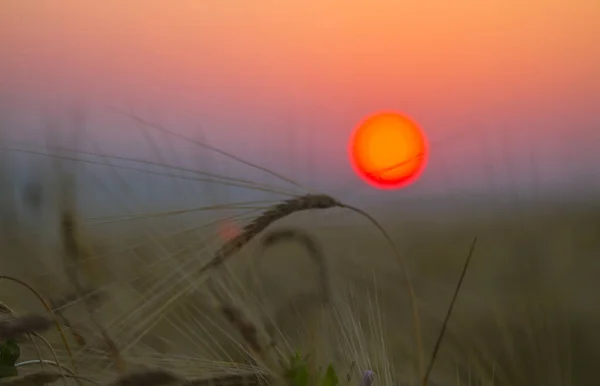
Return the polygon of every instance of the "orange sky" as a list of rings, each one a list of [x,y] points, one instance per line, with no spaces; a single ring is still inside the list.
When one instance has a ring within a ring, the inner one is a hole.
[[[218,131],[216,143],[227,145],[226,136],[260,144],[255,135],[272,135],[282,141],[292,135],[316,142],[315,148],[331,147],[340,167],[344,167],[345,140],[352,125],[372,110],[393,108],[407,112],[425,127],[433,141],[476,126],[505,130],[519,137],[525,131],[529,138],[552,137],[570,130],[582,138],[598,131],[600,121],[594,112],[600,101],[600,2],[596,0],[509,0],[497,1],[475,0],[278,0],[4,0],[0,5],[0,83],[4,91],[0,96],[8,104],[23,104],[32,99],[82,95],[106,104],[150,104],[169,114],[184,112]],[[449,151],[459,153],[477,147],[457,144]],[[557,144],[545,143],[540,145],[549,155]],[[291,120],[304,131],[290,133]]]
[[[452,87],[459,98],[469,92],[485,95],[490,86],[508,83],[518,91],[531,89],[532,84],[545,90],[586,85],[600,66],[600,27],[597,22],[600,12],[600,4],[593,0],[546,0],[522,1],[440,0],[409,3],[389,0],[256,1],[186,0],[173,1],[133,0],[93,1],[85,0],[20,0],[2,2],[1,44],[9,62],[2,64],[2,74],[16,76],[21,82],[36,72],[42,81],[49,81],[48,72],[57,72],[65,78],[87,77],[91,83],[104,83],[109,77],[123,87],[136,88],[152,81],[178,88],[237,83],[252,90],[260,84],[280,93],[287,88],[306,98],[323,86],[360,95],[358,88],[372,89],[410,87],[416,98],[431,97],[436,87]],[[468,80],[469,87],[455,88]]]

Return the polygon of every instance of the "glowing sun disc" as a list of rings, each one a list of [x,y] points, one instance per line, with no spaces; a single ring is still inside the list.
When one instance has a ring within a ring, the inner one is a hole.
[[[363,120],[355,129],[350,139],[349,148],[349,157],[354,170],[361,178],[371,185],[381,189],[395,189],[403,187],[413,182],[420,176],[426,165],[428,154],[427,140],[420,127],[413,121],[404,115],[394,112],[381,112],[372,115]]]

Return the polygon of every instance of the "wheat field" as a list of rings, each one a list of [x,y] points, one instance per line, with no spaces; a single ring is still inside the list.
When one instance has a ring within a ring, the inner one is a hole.
[[[600,345],[597,283],[600,217],[596,204],[537,204],[516,212],[468,212],[456,216],[407,214],[400,208],[378,208],[371,219],[331,197],[296,193],[279,200],[267,195],[260,201],[171,208],[141,207],[108,215],[87,216],[84,192],[99,188],[75,182],[76,171],[87,166],[83,152],[34,151],[17,148],[20,157],[51,160],[33,184],[24,186],[8,172],[3,172],[1,291],[3,320],[18,321],[28,315],[51,316],[54,323],[25,327],[18,338],[21,354],[17,366],[20,378],[5,378],[1,384],[87,383],[103,384],[192,384],[196,385],[286,383],[282,361],[297,352],[309,355],[309,368],[334,366],[341,385],[369,385],[372,380],[364,374],[373,371],[375,385],[419,385],[429,364],[474,237],[477,241],[431,372],[430,385],[596,385],[595,358],[600,357]],[[219,235],[219,225],[227,218],[246,228],[228,241]],[[148,186],[170,183],[168,177],[149,177]],[[107,178],[118,179],[118,167],[99,157],[115,173]],[[330,219],[352,219],[349,225],[330,224]]]

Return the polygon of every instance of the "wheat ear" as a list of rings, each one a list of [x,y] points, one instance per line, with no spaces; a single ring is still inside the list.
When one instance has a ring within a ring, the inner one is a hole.
[[[269,208],[243,228],[241,233],[222,246],[217,252],[212,260],[209,264],[209,268],[212,266],[217,266],[221,264],[227,259],[240,250],[253,239],[270,225],[277,221],[294,213],[312,209],[326,209],[341,206],[341,203],[329,196],[325,195],[306,195],[286,200]]]
[[[243,228],[242,232],[237,236],[222,246],[208,264],[200,269],[200,273],[219,266],[229,258],[240,250],[260,233],[273,223],[285,217],[298,212],[313,209],[345,208],[366,217],[383,235],[392,249],[404,276],[410,303],[413,320],[413,327],[416,341],[418,365],[421,380],[425,373],[423,362],[423,349],[418,308],[415,292],[407,265],[395,244],[387,232],[374,218],[364,211],[355,207],[344,204],[330,196],[321,194],[308,194],[281,202],[268,209]]]

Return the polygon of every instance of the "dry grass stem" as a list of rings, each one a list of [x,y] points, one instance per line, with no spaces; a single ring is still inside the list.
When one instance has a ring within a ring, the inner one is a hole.
[[[71,293],[62,297],[55,299],[50,299],[50,303],[54,312],[61,311],[70,307],[76,304],[80,301],[86,300],[92,304],[97,305],[106,298],[104,293],[97,289],[85,289],[80,298],[77,293]]]
[[[75,372],[71,369],[55,361],[36,359],[38,360],[31,360],[20,362],[15,364],[15,367],[26,367],[32,365],[43,364],[41,363],[45,364],[59,368],[66,372],[66,374],[71,375],[75,375]]]
[[[456,287],[439,335],[434,348],[431,359],[428,366],[427,370],[423,379],[423,386],[427,386],[429,381],[429,376],[433,367],[447,327],[447,325],[454,307],[454,305],[459,293],[467,271],[477,243],[477,237],[475,237],[472,243],[460,277]]]

